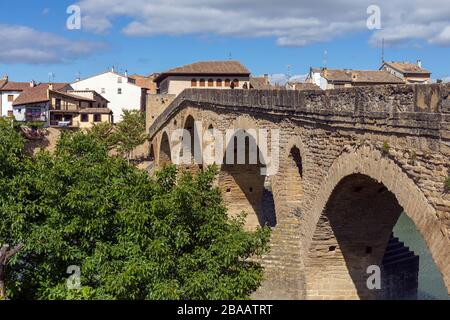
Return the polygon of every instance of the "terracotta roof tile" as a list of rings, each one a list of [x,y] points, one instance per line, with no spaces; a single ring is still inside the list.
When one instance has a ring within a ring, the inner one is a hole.
[[[29,82],[14,82],[6,81],[6,85],[5,83],[0,89],[2,91],[22,91],[31,87]]]
[[[403,80],[393,75],[386,71],[380,70],[345,70],[327,69],[323,69],[321,75],[328,80],[336,82],[361,83],[374,83],[399,84],[404,83]]]
[[[48,85],[45,85],[41,84],[34,87],[29,87],[22,92],[14,101],[13,104],[14,106],[27,104],[34,103],[45,102],[49,100],[47,92],[48,88]]]
[[[407,62],[385,62],[385,65],[387,65],[403,73],[410,74],[431,74],[431,72],[421,67],[420,67],[416,64],[411,63]]]
[[[204,74],[231,75],[243,75],[250,76],[250,71],[238,61],[228,60],[230,61],[203,61],[194,63],[171,69],[163,73],[156,78],[154,82],[160,82],[165,78],[170,75],[191,75]]]
[[[250,86],[252,89],[261,90],[268,90],[273,89],[273,88],[269,81],[264,77],[251,77],[250,80]]]

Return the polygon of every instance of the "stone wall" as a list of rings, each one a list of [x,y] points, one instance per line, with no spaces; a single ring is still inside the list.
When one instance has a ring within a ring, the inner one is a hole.
[[[188,116],[201,122],[204,130],[213,127],[223,132],[228,128],[245,129],[280,129],[280,171],[271,177],[257,176],[257,165],[222,167],[219,184],[223,191],[225,200],[234,213],[242,209],[249,213],[248,224],[250,228],[271,218],[273,230],[270,253],[265,256],[262,262],[265,267],[265,280],[261,288],[254,294],[254,298],[314,299],[339,298],[345,299],[376,298],[375,294],[364,287],[367,264],[380,264],[393,226],[402,210],[411,218],[427,244],[448,288],[450,289],[450,197],[443,186],[450,169],[450,85],[411,86],[401,85],[318,91],[197,90],[186,90],[167,107],[149,128],[157,165],[168,148],[161,152],[161,142],[163,135],[170,138],[172,131],[183,127]],[[274,216],[263,210],[273,206]]]

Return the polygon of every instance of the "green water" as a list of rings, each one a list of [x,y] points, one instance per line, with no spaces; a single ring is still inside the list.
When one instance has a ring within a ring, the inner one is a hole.
[[[419,270],[419,278],[418,299],[425,300],[430,300],[434,299],[443,300],[450,300],[450,298],[445,287],[442,276],[439,270],[433,260],[430,252],[425,242],[413,223],[406,214],[402,214],[394,228],[394,235],[397,237],[417,255],[420,257]]]

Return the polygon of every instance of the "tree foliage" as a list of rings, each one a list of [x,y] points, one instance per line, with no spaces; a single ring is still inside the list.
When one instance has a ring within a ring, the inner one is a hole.
[[[117,152],[129,160],[131,158],[131,154],[134,149],[145,142],[148,138],[145,129],[145,118],[144,114],[140,111],[136,110],[125,110],[124,108],[122,116],[122,121],[117,124],[110,138]]]
[[[263,227],[251,233],[243,229],[243,217],[230,218],[223,203],[219,189],[212,185],[218,170],[212,166],[196,176],[186,173],[179,176],[175,167],[167,167],[152,178],[130,165],[123,158],[108,156],[108,143],[102,143],[95,133],[63,133],[54,154],[43,151],[33,158],[23,156],[23,140],[14,130],[0,122],[0,243],[16,244],[23,243],[24,247],[7,266],[7,290],[10,298],[27,299],[245,299],[259,286],[262,276],[262,269],[252,258],[266,252],[270,230]],[[71,264],[81,268],[81,289],[71,290],[66,287],[67,269]]]

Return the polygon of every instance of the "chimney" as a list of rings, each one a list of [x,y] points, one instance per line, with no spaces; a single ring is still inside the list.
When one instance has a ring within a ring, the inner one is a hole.
[[[421,68],[422,68],[422,62],[419,58],[419,60],[417,60],[417,66]]]
[[[128,70],[125,70],[125,77],[128,77]]]
[[[115,72],[115,67],[113,65],[111,68],[111,72]]]
[[[32,88],[36,86],[36,84],[34,80],[33,79],[30,83],[30,87]]]
[[[48,88],[50,89],[48,90],[54,90],[54,86],[53,83],[50,83]]]
[[[8,74],[4,75],[2,79],[0,80],[8,81],[8,75],[6,75]]]

